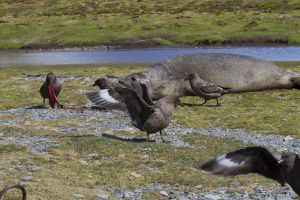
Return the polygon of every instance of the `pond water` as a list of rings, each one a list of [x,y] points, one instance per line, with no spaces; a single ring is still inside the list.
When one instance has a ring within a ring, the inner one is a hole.
[[[45,51],[37,52],[20,53],[16,52],[0,52],[0,67],[12,65],[53,65],[76,64],[135,64],[139,63],[150,64],[158,62],[177,55],[203,53],[226,53],[248,55],[270,61],[300,61],[300,46],[280,46],[278,47],[238,47],[192,48],[156,48],[134,49],[97,50],[83,51],[63,51],[49,52]]]

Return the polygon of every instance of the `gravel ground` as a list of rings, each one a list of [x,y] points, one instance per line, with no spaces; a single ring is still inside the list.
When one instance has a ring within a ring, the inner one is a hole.
[[[61,126],[57,126],[57,132],[64,134],[75,131],[80,132],[87,131],[92,134],[99,135],[99,136],[103,133],[111,134],[114,131],[127,131],[134,134],[138,130],[133,127],[126,114],[119,111],[103,112],[84,109],[80,110],[65,110],[57,109],[53,110],[43,109],[31,109],[21,108],[19,109],[13,109],[5,111],[0,111],[1,123],[2,125],[15,124],[22,124],[26,121],[31,120],[72,120],[84,125],[83,127]],[[284,151],[296,152],[296,153],[300,152],[300,139],[295,139],[289,136],[275,135],[276,134],[261,135],[247,132],[241,129],[212,128],[208,129],[198,128],[188,128],[171,122],[171,125],[163,131],[167,134],[163,137],[173,145],[177,147],[191,146],[181,140],[181,136],[182,136],[192,133],[196,133],[207,136],[220,137],[233,138],[247,144],[251,144],[271,148],[280,153]],[[22,115],[22,119],[12,119],[1,117],[4,115],[11,115],[9,114]],[[159,134],[152,134],[151,138],[156,140],[156,142],[162,142],[160,138]],[[36,126],[34,127],[38,129],[42,127]]]
[[[125,137],[134,138],[134,133],[139,131],[132,126],[128,118],[123,112],[115,111],[108,112],[83,109],[79,110],[43,109],[31,109],[21,108],[19,109],[13,109],[4,111],[0,111],[0,133],[2,132],[4,127],[10,125],[23,125],[26,121],[43,120],[69,120],[74,121],[81,126],[59,126],[54,130],[58,133],[63,135],[73,133],[86,133],[101,136],[103,133],[112,135],[114,131],[127,131],[132,133],[132,137],[127,136]],[[162,185],[158,184],[134,189],[134,190],[103,188],[108,193],[96,195],[96,199],[103,199],[110,198],[111,195],[120,199],[128,198],[129,199],[141,199],[145,191],[159,191],[161,195],[169,199],[210,199],[214,200],[223,199],[281,199],[285,200],[292,199],[296,197],[295,193],[288,187],[275,186],[271,188],[264,188],[258,184],[253,186],[252,191],[248,192],[238,193],[232,191],[228,188],[220,188],[216,190],[205,193],[203,193],[200,186],[192,191],[187,192],[183,186],[177,185],[173,186],[169,185]],[[300,139],[295,139],[291,137],[271,134],[267,135],[261,135],[250,133],[240,129],[210,128],[212,129],[193,128],[189,128],[173,123],[169,127],[164,130],[167,134],[163,137],[172,145],[178,147],[187,147],[194,148],[189,144],[184,142],[181,137],[191,133],[195,133],[208,136],[228,138],[233,138],[247,144],[263,146],[273,149],[278,155],[283,151],[289,151],[298,153],[300,150]],[[20,137],[12,137],[8,135],[0,134],[0,144],[3,143],[12,143],[25,145],[31,150],[36,153],[47,153],[47,147],[57,146],[56,142],[47,137],[28,135]],[[161,141],[159,134],[152,134],[150,137],[160,143]],[[34,129],[41,130],[48,127],[35,125]],[[123,137],[114,134],[115,137]]]
[[[96,186],[108,192],[96,195],[99,196],[106,195],[109,197],[111,194],[119,199],[142,199],[143,195],[145,191],[159,191],[160,195],[168,198],[169,199],[192,200],[233,200],[231,199],[240,200],[248,200],[252,199],[259,200],[270,200],[274,199],[279,200],[290,200],[295,198],[298,196],[288,187],[281,187],[275,186],[271,191],[261,186],[254,184],[251,192],[238,192],[240,193],[230,191],[230,188],[225,187],[221,188],[208,192],[202,192],[202,185],[199,185],[192,189],[192,191],[186,191],[185,187],[178,185],[152,184],[154,185],[150,185],[134,189],[134,190],[119,189],[115,189],[107,188],[100,186]]]

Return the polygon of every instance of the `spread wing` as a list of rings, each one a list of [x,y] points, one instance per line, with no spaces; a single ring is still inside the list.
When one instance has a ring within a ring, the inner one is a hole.
[[[241,174],[256,173],[260,174],[266,177],[277,181],[282,184],[285,182],[281,176],[280,167],[277,163],[277,159],[266,149],[262,147],[247,147],[247,148],[236,150],[208,161],[201,165],[201,169],[215,174],[221,174],[227,176],[232,176]]]
[[[103,105],[107,107],[113,108],[121,103],[125,104],[127,110],[133,122],[133,125],[137,127],[139,129],[153,112],[153,108],[144,101],[134,90],[127,88],[119,87],[112,89],[98,90],[100,91],[88,93],[87,96],[89,100],[98,106],[102,107]]]
[[[100,108],[107,109],[115,109],[126,110],[126,106],[116,97],[117,95],[117,93],[113,90],[107,89],[103,89],[105,90],[100,90],[96,92],[91,92],[86,94],[88,99],[95,105]]]

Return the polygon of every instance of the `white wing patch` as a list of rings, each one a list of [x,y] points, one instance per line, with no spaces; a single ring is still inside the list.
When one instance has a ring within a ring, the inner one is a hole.
[[[99,96],[108,101],[114,103],[120,103],[117,101],[109,95],[108,90],[109,89],[105,89],[103,90],[99,90]]]
[[[221,155],[223,156],[219,156],[216,160],[217,161],[219,165],[221,165],[225,167],[230,167],[228,168],[233,167],[241,166],[246,162],[244,161],[240,163],[233,162],[233,161],[227,158],[226,159],[226,155]]]

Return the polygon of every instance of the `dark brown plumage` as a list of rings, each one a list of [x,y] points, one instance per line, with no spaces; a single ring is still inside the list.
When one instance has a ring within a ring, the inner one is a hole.
[[[135,91],[131,89],[122,87],[116,87],[112,90],[101,90],[97,92],[92,92],[87,94],[88,99],[95,104],[101,106],[104,104],[108,107],[113,107],[121,102],[125,105],[128,112],[132,120],[134,126],[139,129],[146,132],[149,140],[149,134],[160,132],[160,136],[162,134],[162,130],[168,126],[170,122],[172,114],[175,108],[180,104],[180,100],[176,97],[168,96],[161,99],[153,103],[149,96],[146,84],[141,84],[142,92],[144,99]]]
[[[205,101],[202,105],[206,104],[208,99],[209,100],[212,99],[216,99],[217,103],[217,105],[219,105],[218,98],[222,96],[225,92],[226,94],[228,88],[222,87],[212,83],[207,82],[203,80],[195,73],[192,73],[188,75],[188,77],[184,79],[187,80],[189,80],[191,87],[195,95],[196,95],[205,99]]]
[[[49,72],[46,77],[46,81],[44,82],[39,91],[41,95],[43,98],[43,105],[45,105],[45,99],[49,99],[49,97],[48,88],[50,84],[53,84],[54,90],[54,92],[57,98],[60,93],[62,88],[62,84],[58,82],[58,80],[54,73],[50,72]],[[58,106],[63,106],[59,103],[58,101]]]
[[[3,196],[8,190],[16,188],[16,189],[20,189],[22,192],[22,200],[26,200],[26,191],[24,186],[19,184],[15,184],[13,185],[7,186],[2,190],[0,192],[0,200],[1,200]]]
[[[100,88],[98,89],[109,89],[113,88],[114,85],[113,84],[109,79],[105,78],[100,78],[96,80],[92,86],[94,87],[97,86]]]
[[[247,147],[247,148],[236,150],[208,161],[201,165],[201,169],[215,174],[221,174],[227,176],[232,176],[241,174],[256,173],[260,174],[268,178],[275,180],[284,185],[284,183],[288,183],[296,193],[300,196],[300,160],[297,154],[293,153],[283,153],[280,160],[278,160],[266,149],[262,147]]]

